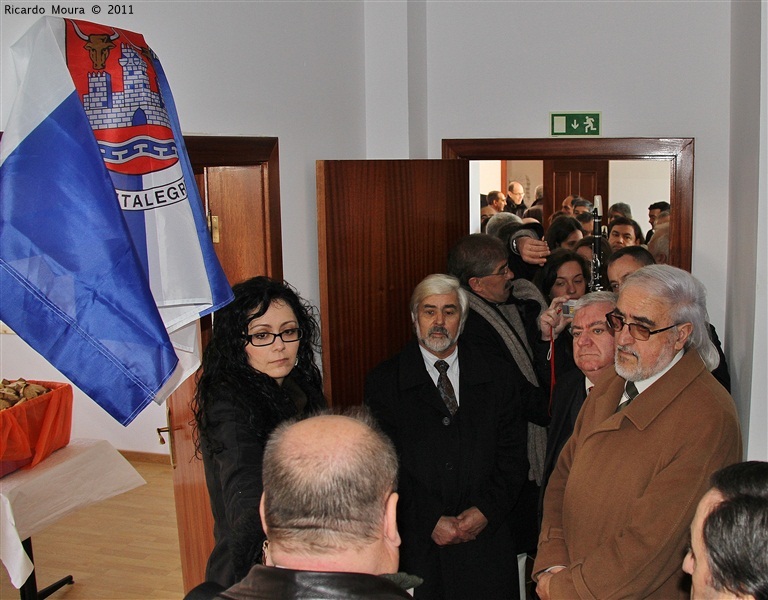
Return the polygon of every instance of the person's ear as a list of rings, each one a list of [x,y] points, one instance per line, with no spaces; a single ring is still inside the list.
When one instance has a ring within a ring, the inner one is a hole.
[[[686,322],[677,326],[677,338],[675,342],[675,350],[678,351],[684,347],[688,339],[692,333],[693,327],[690,322]]]
[[[265,517],[265,495],[266,494],[262,493],[259,505],[259,512],[261,520],[263,530],[268,539],[269,536],[268,528]]]
[[[482,290],[482,282],[481,278],[477,277],[470,277],[468,283],[470,288],[473,292],[478,293]]]
[[[397,526],[397,504],[399,497],[398,492],[392,492],[389,496],[386,501],[384,519],[384,531],[385,539],[391,543],[394,547],[399,547],[401,543],[401,540]]]

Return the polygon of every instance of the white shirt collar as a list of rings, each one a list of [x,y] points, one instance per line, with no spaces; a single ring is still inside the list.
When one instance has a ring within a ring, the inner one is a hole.
[[[448,357],[441,359],[434,355],[420,344],[419,347],[426,365],[428,368],[430,367],[436,371],[434,364],[439,360],[443,360],[449,364],[449,370],[453,368],[458,358],[458,346],[455,346],[453,352]]]
[[[647,389],[670,370],[684,355],[684,351],[682,348],[673,358],[667,366],[658,373],[644,380],[634,382],[639,394]]]
[[[434,365],[438,360],[444,360],[448,365],[447,375],[451,382],[454,388],[454,393],[457,401],[460,405],[460,391],[459,380],[460,374],[458,356],[458,347],[456,346],[453,351],[448,357],[441,359],[436,356],[419,344],[419,348],[422,354],[427,372],[435,385],[437,385],[439,376],[439,372]]]

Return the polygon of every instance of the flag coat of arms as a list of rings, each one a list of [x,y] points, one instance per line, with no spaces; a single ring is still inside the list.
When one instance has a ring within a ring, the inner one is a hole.
[[[84,21],[45,17],[36,22],[12,48],[20,86],[0,147],[0,319],[123,425],[128,425],[151,400],[161,402],[199,366],[199,318],[232,300],[232,292],[213,250],[201,201],[185,149],[172,95],[160,63],[140,34]]]

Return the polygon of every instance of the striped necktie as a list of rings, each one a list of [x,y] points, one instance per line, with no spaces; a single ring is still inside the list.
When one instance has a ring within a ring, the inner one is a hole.
[[[624,394],[620,403],[617,408],[616,412],[619,412],[628,406],[629,404],[639,393],[634,382],[630,381],[627,381],[625,387]]]
[[[447,408],[452,416],[458,411],[458,404],[456,398],[454,389],[447,373],[449,366],[447,362],[443,360],[437,360],[434,365],[439,373],[437,385],[438,390]]]

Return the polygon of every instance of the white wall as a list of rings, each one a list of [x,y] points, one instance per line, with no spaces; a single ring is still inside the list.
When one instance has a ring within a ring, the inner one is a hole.
[[[600,110],[604,137],[695,137],[693,271],[708,287],[710,313],[718,331],[725,331],[725,347],[734,365],[730,347],[740,344],[748,324],[733,319],[726,328],[726,297],[740,313],[755,305],[755,294],[727,293],[727,266],[733,262],[734,241],[724,239],[730,218],[731,238],[743,229],[729,216],[737,202],[756,207],[755,187],[732,185],[731,130],[741,118],[731,110],[731,74],[737,75],[735,95],[752,101],[760,95],[741,73],[742,62],[755,78],[754,58],[731,53],[731,37],[751,48],[765,38],[750,22],[761,3],[733,3],[733,10],[752,13],[731,26],[731,3],[725,2],[407,2],[361,2],[170,2],[136,3],[134,16],[101,20],[143,33],[160,57],[171,82],[185,133],[279,136],[285,276],[316,304],[319,297],[314,166],[317,159],[391,157],[401,153],[413,158],[440,158],[442,139],[469,137],[548,137],[550,111]],[[2,24],[2,98],[0,125],[5,125],[15,84],[8,63],[8,46],[35,18],[3,15]],[[740,351],[736,375],[746,382],[755,370],[765,374],[765,335],[754,336],[761,359]],[[737,384],[740,407],[759,391],[765,404],[766,389],[754,390],[751,378],[746,387]],[[754,253],[758,241],[753,231],[742,238],[738,250]],[[766,258],[763,252],[755,269],[764,275]],[[742,158],[755,165],[753,155]]]
[[[729,241],[727,300],[728,304],[727,329],[731,340],[729,356],[734,386],[734,395],[741,415],[742,429],[747,438],[747,458],[767,460],[768,454],[768,371],[765,364],[768,351],[768,234],[766,226],[768,222],[768,77],[768,4],[733,2],[731,30],[732,38],[731,81],[730,197],[731,217],[728,227]]]
[[[486,160],[482,161],[476,161],[478,165],[480,181],[479,189],[482,194],[486,195],[491,191],[501,191],[506,194],[506,192],[501,184],[501,161],[497,160]]]
[[[141,2],[133,4],[135,15],[90,19],[142,33],[162,62],[173,91],[184,133],[279,137],[284,277],[319,305],[316,209],[315,161],[319,159],[362,158],[366,156],[366,100],[363,4],[359,2]],[[75,432],[87,429],[91,437],[108,437],[118,448],[160,453],[166,448],[157,446],[155,428],[165,426],[164,408],[152,406],[124,432],[115,433],[111,418],[84,395],[76,394]],[[9,47],[39,17],[33,16],[3,15],[0,25],[0,65],[1,69],[0,128],[5,128],[16,86]],[[34,353],[19,350],[19,339],[0,334],[0,373],[37,379],[51,368]],[[52,2],[19,2],[15,6],[42,6],[50,16]],[[399,152],[398,139],[407,133],[407,127],[393,134],[393,144],[381,143]],[[396,80],[391,84],[396,96],[404,83]],[[77,5],[89,7],[97,3],[84,2]],[[384,59],[371,58],[381,65]]]
[[[730,9],[729,3],[530,2],[428,3],[429,93],[429,139],[431,156],[439,156],[441,138],[484,137],[549,137],[549,113],[564,110],[601,110],[604,137],[695,137],[695,150],[693,271],[711,291],[712,319],[719,330],[723,330],[725,307],[726,257],[722,247],[707,242],[714,237],[721,237],[728,210],[729,35]],[[509,40],[505,47],[488,41]],[[509,30],[514,31],[515,43],[510,42]]]
[[[609,161],[609,199],[611,205],[620,202],[629,204],[632,211],[633,218],[640,226],[644,234],[651,228],[648,219],[648,206],[654,202],[663,201],[670,202],[670,161],[631,160],[633,161]]]

